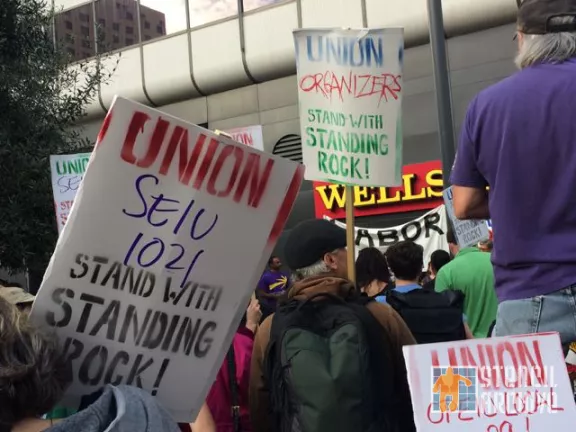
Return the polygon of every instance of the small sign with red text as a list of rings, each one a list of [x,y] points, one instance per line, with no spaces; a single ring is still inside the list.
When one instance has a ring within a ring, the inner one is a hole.
[[[227,135],[235,141],[264,152],[264,145],[263,134],[261,125],[253,125],[255,126],[250,126],[231,129],[224,131],[226,135]]]
[[[53,328],[59,336],[65,353],[73,368],[72,383],[62,402],[63,406],[75,408],[105,385],[132,385],[147,390],[180,422],[190,422],[195,419],[217,374],[261,273],[283,229],[303,179],[303,166],[282,158],[261,152],[197,126],[122,98],[116,98],[105,119],[65,228],[60,238],[33,307],[31,319],[44,328]]]
[[[540,432],[576,422],[576,410],[558,333],[539,334],[410,346],[404,347],[415,420],[418,432],[445,431],[461,432],[465,427],[468,432]]]

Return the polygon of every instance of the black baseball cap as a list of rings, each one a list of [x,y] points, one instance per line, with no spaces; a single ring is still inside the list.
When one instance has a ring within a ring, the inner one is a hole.
[[[517,20],[518,31],[530,35],[541,35],[550,33],[569,32],[576,32],[576,0],[524,0],[520,3]],[[557,17],[575,17],[574,22],[565,24],[551,24],[550,19]]]
[[[323,219],[311,219],[300,223],[291,230],[286,241],[284,252],[285,259],[288,266],[291,270],[298,270],[309,266],[320,260],[327,253],[342,248],[346,247],[346,231],[338,227],[333,223]]]

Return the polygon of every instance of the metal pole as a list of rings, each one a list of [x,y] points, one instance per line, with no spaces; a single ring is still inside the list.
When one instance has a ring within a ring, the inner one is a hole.
[[[443,175],[444,188],[449,186],[450,175],[455,156],[455,146],[451,91],[450,76],[443,19],[442,0],[427,0],[431,50],[434,70],[435,91],[437,106],[439,135]]]

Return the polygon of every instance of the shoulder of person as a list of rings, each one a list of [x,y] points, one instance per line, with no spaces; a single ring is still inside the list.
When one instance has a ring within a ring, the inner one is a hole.
[[[149,393],[133,386],[120,385],[114,389],[120,391],[126,399],[126,411],[127,417],[123,419],[126,425],[132,425],[136,427],[132,430],[145,430],[144,428],[141,429],[137,426],[144,426],[143,421],[147,421],[146,430],[161,430],[168,432],[180,432],[179,426],[172,418],[169,412]]]
[[[271,314],[258,326],[254,336],[253,352],[260,351],[263,355],[267,349],[268,344],[270,340],[270,335],[273,317],[274,317],[274,314]]]
[[[435,280],[436,279],[448,278],[452,275],[452,270],[458,265],[456,262],[456,258],[455,258],[441,267],[441,269],[437,272]]]
[[[366,306],[387,333],[401,345],[409,345],[417,343],[405,323],[397,312],[389,305],[385,303],[380,303],[376,301],[372,301]]]

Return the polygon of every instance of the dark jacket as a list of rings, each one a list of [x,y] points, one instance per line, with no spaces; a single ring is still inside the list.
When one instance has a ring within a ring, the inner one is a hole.
[[[254,432],[276,432],[270,416],[269,401],[269,386],[264,375],[264,365],[270,334],[273,315],[262,323],[256,335],[251,366],[250,393],[251,419]],[[415,339],[400,316],[389,305],[372,302],[367,307],[381,325],[383,331],[387,333],[392,342],[395,353],[401,368],[397,373],[401,376],[406,377],[406,371],[403,360],[402,347],[406,345],[411,345],[416,343]],[[346,298],[355,287],[348,281],[334,277],[318,276],[320,277],[308,278],[296,283],[289,291],[288,298],[305,299],[310,296],[319,293],[330,293]],[[407,394],[407,409],[405,415],[411,427],[402,429],[404,431],[414,430],[413,417],[409,394]],[[406,383],[406,392],[408,391]]]

